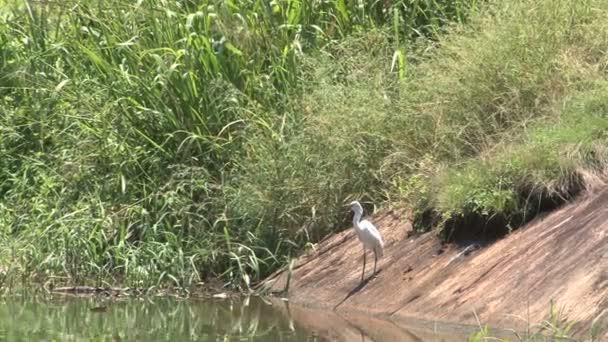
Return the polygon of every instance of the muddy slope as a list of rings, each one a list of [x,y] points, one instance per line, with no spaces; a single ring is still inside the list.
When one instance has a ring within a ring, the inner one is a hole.
[[[495,326],[524,330],[528,322],[538,322],[547,318],[552,300],[569,320],[581,322],[575,329],[587,329],[592,320],[608,307],[608,188],[582,196],[574,202],[542,216],[493,244],[476,249],[461,245],[443,247],[432,233],[408,237],[412,225],[388,211],[372,218],[385,239],[385,255],[379,262],[377,275],[360,284],[362,249],[352,229],[330,236],[316,246],[315,250],[301,257],[294,268],[289,291],[290,302],[316,308],[334,309],[338,312],[362,312],[390,318],[396,322],[410,318],[464,324],[477,324],[476,314],[481,321]],[[273,291],[284,290],[287,273],[278,273],[269,278]],[[373,266],[373,258],[368,257],[368,277]]]

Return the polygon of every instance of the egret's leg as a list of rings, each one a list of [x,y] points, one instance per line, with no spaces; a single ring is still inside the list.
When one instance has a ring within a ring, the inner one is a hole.
[[[373,273],[375,274],[376,272],[377,256],[376,249],[374,249],[374,269]]]
[[[364,279],[365,270],[366,260],[366,250],[367,249],[363,248],[363,267],[361,279],[362,283]]]

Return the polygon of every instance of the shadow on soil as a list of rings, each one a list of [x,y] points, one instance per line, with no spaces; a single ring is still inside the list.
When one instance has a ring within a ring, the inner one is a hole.
[[[382,270],[380,269],[373,274],[367,278],[366,278],[361,282],[347,294],[345,298],[333,307],[333,311],[334,310],[343,303],[349,298],[363,289],[370,281],[378,276]]]

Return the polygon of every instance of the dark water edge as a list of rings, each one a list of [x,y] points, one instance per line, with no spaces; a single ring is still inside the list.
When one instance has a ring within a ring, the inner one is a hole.
[[[465,341],[471,330],[438,325],[416,323],[407,328],[403,322],[399,323],[358,314],[340,313],[318,310],[291,305],[286,301],[275,299],[270,300],[258,297],[247,297],[235,299],[189,299],[170,297],[117,298],[97,296],[88,296],[11,294],[0,298],[0,341],[210,341]]]

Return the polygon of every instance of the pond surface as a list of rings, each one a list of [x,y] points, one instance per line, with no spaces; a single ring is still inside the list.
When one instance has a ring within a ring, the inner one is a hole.
[[[349,315],[345,317],[334,312],[320,311],[292,306],[286,302],[275,299],[271,302],[257,297],[218,300],[208,299],[181,299],[166,297],[111,299],[99,297],[45,296],[15,296],[0,298],[0,341],[199,341],[466,341],[466,333],[438,333],[427,327],[409,330],[396,325],[392,322],[364,316]]]

